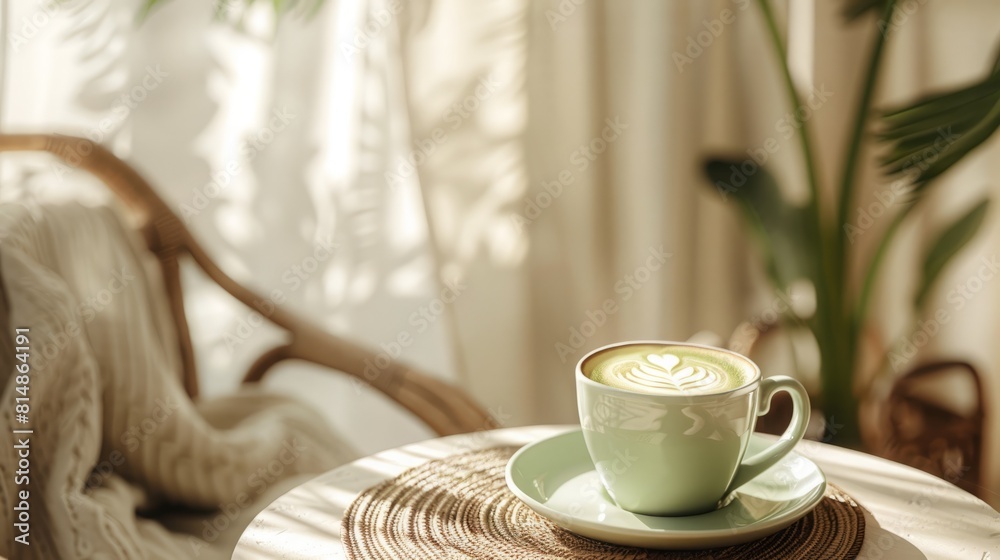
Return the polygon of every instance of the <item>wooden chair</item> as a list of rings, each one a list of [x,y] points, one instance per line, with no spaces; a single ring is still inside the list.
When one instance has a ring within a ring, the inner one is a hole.
[[[935,361],[918,365],[894,382],[888,396],[883,402],[875,403],[876,413],[868,416],[861,425],[867,446],[872,452],[884,457],[928,472],[955,484],[972,494],[983,495],[981,466],[984,458],[986,414],[986,404],[981,375],[973,365],[963,361]],[[943,383],[951,383],[965,381],[972,388],[974,403],[970,411],[957,411],[941,402],[937,397],[938,386]]]
[[[495,424],[487,413],[460,389],[401,364],[393,362],[373,375],[364,375],[365,360],[375,361],[375,353],[362,346],[335,336],[313,323],[282,308],[264,308],[265,298],[233,280],[214,263],[176,215],[138,172],[98,144],[86,139],[68,136],[41,134],[0,135],[0,151],[41,151],[53,154],[72,166],[89,172],[106,184],[134,216],[148,247],[159,259],[179,344],[183,367],[183,383],[188,394],[193,398],[198,395],[198,380],[193,349],[184,310],[179,272],[180,260],[185,257],[192,259],[213,281],[238,300],[289,333],[288,342],[263,353],[252,365],[243,378],[244,383],[259,382],[273,365],[285,360],[298,359],[329,367],[355,377],[378,390],[414,414],[441,436],[493,428]],[[0,317],[6,317],[6,294],[0,294]]]
[[[971,364],[961,361],[933,361],[916,366],[894,381],[886,397],[876,401],[874,395],[865,395],[861,404],[860,426],[866,450],[879,456],[923,470],[951,482],[973,494],[984,495],[981,483],[985,444],[986,404],[981,374]],[[735,330],[728,344],[730,349],[750,356],[762,341],[778,334],[783,327],[775,321],[756,326],[743,323]],[[935,384],[966,380],[973,391],[974,407],[967,413],[959,413],[933,399]],[[765,433],[780,434],[791,418],[792,404],[788,395],[779,392],[772,402],[770,413],[758,420],[757,429]]]

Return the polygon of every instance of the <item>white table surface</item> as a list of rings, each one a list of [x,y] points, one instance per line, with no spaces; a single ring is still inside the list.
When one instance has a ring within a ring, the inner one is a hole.
[[[865,454],[815,442],[803,441],[795,450],[819,464],[831,482],[846,491],[868,510],[866,536],[859,559],[925,559],[1000,560],[1000,515],[987,504],[953,485],[921,471]],[[286,493],[260,512],[242,535],[233,555],[233,560],[286,559],[346,559],[340,536],[342,515],[360,492],[425,462],[463,452],[503,445],[521,445],[577,427],[573,426],[540,426],[506,429],[440,438],[385,451],[329,471]]]

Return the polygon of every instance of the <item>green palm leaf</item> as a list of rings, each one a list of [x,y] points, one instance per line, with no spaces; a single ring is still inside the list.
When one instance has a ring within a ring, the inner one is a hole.
[[[881,120],[885,128],[877,135],[879,139],[890,144],[891,149],[881,162],[884,171],[889,175],[912,174],[915,187],[914,192],[918,194],[929,182],[942,174],[983,143],[1000,127],[1000,57],[998,57],[989,74],[982,80],[969,86],[926,97],[910,105],[883,112]]]
[[[815,279],[814,272],[810,267],[814,260],[809,242],[807,215],[805,209],[789,204],[782,195],[776,181],[766,169],[754,164],[752,173],[746,174],[742,168],[749,160],[723,159],[710,159],[705,162],[704,172],[714,188],[726,201],[733,200],[737,202],[753,234],[756,245],[763,254],[766,271],[777,287],[786,288],[796,280],[804,278]]]
[[[956,220],[937,237],[934,244],[927,253],[924,259],[921,283],[917,291],[914,302],[918,309],[922,306],[939,275],[951,259],[969,242],[975,237],[985,218],[989,204],[989,198],[984,198],[965,214]]]

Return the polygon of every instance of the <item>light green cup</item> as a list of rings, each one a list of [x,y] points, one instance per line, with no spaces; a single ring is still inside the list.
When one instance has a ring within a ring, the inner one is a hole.
[[[660,516],[696,515],[714,510],[724,496],[768,469],[793,449],[803,436],[810,416],[808,394],[797,380],[782,376],[763,379],[756,363],[732,351],[694,344],[658,341],[633,341],[602,347],[583,357],[575,369],[579,415],[587,448],[606,491],[619,507],[633,513]],[[778,390],[790,393],[795,407],[789,427],[776,443],[749,458],[744,458],[757,416],[766,414],[772,397]]]

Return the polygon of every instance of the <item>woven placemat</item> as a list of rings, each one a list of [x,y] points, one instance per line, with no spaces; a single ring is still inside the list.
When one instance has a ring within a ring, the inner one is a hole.
[[[348,557],[353,560],[452,559],[543,559],[566,558],[614,560],[675,559],[691,560],[752,559],[855,559],[863,542],[865,522],[862,509],[852,498],[833,486],[828,486],[826,497],[810,514],[782,531],[755,542],[704,551],[659,551],[611,545],[575,535],[556,526],[533,512],[505,487],[505,464],[518,448],[502,447],[462,454],[426,463],[360,494],[347,510],[343,522],[343,540]]]

